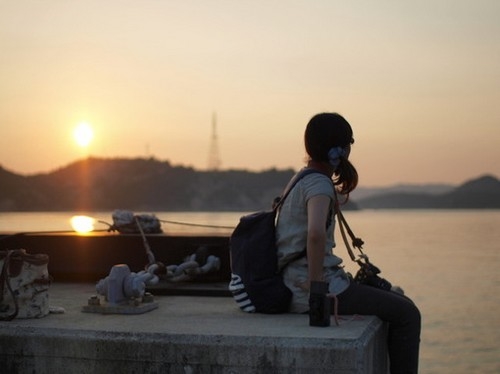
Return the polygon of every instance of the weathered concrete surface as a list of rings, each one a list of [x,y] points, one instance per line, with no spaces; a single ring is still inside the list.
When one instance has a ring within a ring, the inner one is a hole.
[[[53,284],[50,290],[51,305],[65,308],[65,314],[53,314],[41,319],[0,322],[0,373],[11,373],[208,373],[309,373],[387,373],[385,330],[382,323],[375,317],[353,318],[349,316],[342,318],[338,327],[334,325],[328,328],[310,327],[306,315],[250,315],[239,311],[231,298],[216,297],[164,296],[154,298],[160,304],[158,309],[140,315],[107,315],[81,312],[82,307],[95,292],[92,284]]]

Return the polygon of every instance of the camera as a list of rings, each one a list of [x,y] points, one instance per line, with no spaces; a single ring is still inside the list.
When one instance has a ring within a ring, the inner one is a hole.
[[[391,283],[385,279],[378,276],[381,270],[370,262],[359,262],[360,268],[354,278],[355,282],[371,286],[388,291],[390,291],[392,287]]]
[[[328,290],[328,283],[316,281],[312,281],[310,286],[309,307],[309,325],[314,326],[325,327],[330,326],[330,301],[327,296]]]

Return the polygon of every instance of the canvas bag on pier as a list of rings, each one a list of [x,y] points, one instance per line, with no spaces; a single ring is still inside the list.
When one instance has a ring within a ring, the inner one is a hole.
[[[50,277],[48,271],[49,256],[45,254],[29,254],[23,249],[17,249],[15,250],[0,250],[0,320],[11,320],[15,318],[38,318],[46,316],[49,312],[49,296],[48,291],[50,283]]]

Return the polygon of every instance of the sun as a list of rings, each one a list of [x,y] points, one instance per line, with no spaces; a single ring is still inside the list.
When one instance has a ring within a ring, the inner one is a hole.
[[[73,216],[70,221],[71,225],[74,230],[75,231],[79,233],[88,233],[94,230],[94,225],[95,221],[92,217],[77,215],[79,216]]]
[[[94,135],[92,127],[86,122],[81,122],[74,130],[73,134],[76,142],[79,146],[84,147],[88,147],[90,144],[92,140]]]

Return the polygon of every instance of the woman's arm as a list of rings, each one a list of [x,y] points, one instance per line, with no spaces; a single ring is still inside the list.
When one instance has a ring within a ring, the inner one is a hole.
[[[308,220],[307,253],[308,262],[309,282],[314,281],[323,281],[323,263],[325,255],[326,235],[326,223],[329,212],[330,201],[330,197],[323,195],[318,195],[309,199],[307,204]]]

